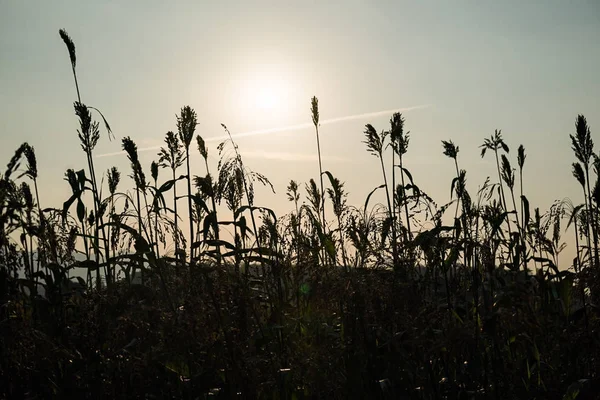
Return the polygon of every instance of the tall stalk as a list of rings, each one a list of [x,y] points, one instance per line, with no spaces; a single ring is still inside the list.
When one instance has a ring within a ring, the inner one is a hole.
[[[33,235],[30,228],[33,226],[33,220],[32,215],[34,206],[32,192],[31,194],[31,189],[26,182],[22,182],[19,192],[24,206],[20,209],[21,219],[22,237],[21,241],[24,247],[23,251],[26,261],[26,269],[27,273],[26,275],[28,279],[34,279],[34,272]],[[25,220],[23,217],[23,207],[25,212]],[[29,246],[27,242],[27,237],[29,240]]]
[[[581,186],[583,193],[584,202],[585,216],[586,241],[588,252],[592,253],[591,241],[591,235],[589,219],[591,218],[590,211],[588,205],[588,199],[586,191],[586,181],[585,174],[582,167],[580,163],[572,163],[572,173],[573,175]]]
[[[520,198],[521,226],[521,238],[524,257],[524,269],[527,276],[528,272],[527,245],[526,239],[526,235],[528,227],[529,220],[526,216],[526,207],[525,203],[526,199],[524,195],[523,184],[523,170],[526,158],[525,149],[523,145],[520,145],[517,152],[517,158],[519,169]]]
[[[128,137],[124,137],[122,140],[122,145],[123,149],[127,154],[127,156],[131,164],[132,171],[132,175],[135,185],[135,191],[136,195],[138,231],[141,236],[145,227],[142,221],[141,204],[140,192],[145,193],[147,185],[145,175],[143,172],[138,156],[137,147],[135,143]],[[141,261],[139,265],[142,283],[144,283],[143,263]]]
[[[192,207],[191,177],[189,155],[189,148],[194,136],[195,129],[198,124],[197,119],[196,112],[188,106],[184,106],[181,110],[180,114],[177,118],[177,125],[179,138],[185,151],[185,157],[187,173],[186,181],[188,193],[187,192],[189,223],[189,242],[190,272],[191,272],[193,256],[194,231],[194,227]]]
[[[95,108],[87,106],[82,103],[76,71],[76,53],[74,43],[70,37],[64,29],[60,29],[59,34],[68,49],[72,72],[76,88],[78,101],[74,105],[76,114],[80,120],[80,131],[78,131],[82,148],[86,154],[92,189],[95,223],[94,246],[96,263],[99,263],[101,254],[100,251],[99,240],[100,232],[99,227],[102,226],[102,236],[105,246],[105,260],[108,261],[108,249],[109,245],[106,240],[106,233],[104,229],[103,217],[98,215],[98,211],[100,207],[99,191],[93,161],[93,150],[96,145],[99,138],[99,124],[91,119],[91,115],[88,109],[93,109],[99,113],[103,119],[110,138],[111,130],[103,115]],[[107,284],[111,283],[107,280]]]
[[[241,174],[241,178],[245,195],[250,209],[250,214],[256,242],[261,260],[261,265],[264,265],[262,254],[260,237],[258,233],[256,221],[254,213],[254,208],[253,199],[254,197],[252,188],[248,184],[247,174],[246,173],[241,156],[230,132],[224,124],[221,124],[228,135],[231,143],[232,143],[235,154],[236,174]],[[268,181],[265,177],[260,176],[263,183]]]
[[[459,207],[461,203],[461,199],[459,193],[461,193],[461,189],[458,188],[462,185],[464,186],[464,181],[462,181],[458,165],[457,156],[459,151],[459,147],[455,145],[452,141],[441,141],[444,148],[443,154],[452,159],[453,159],[455,167],[456,173],[456,177],[453,181],[452,186],[456,188],[457,197],[454,218],[454,223],[456,226],[458,215]],[[455,228],[453,231],[454,241],[456,246],[459,239],[459,230]],[[456,273],[456,259],[452,265],[455,275]],[[466,231],[465,234],[466,237]],[[466,264],[466,258],[465,261]]]
[[[403,134],[404,120],[400,113],[394,113],[390,120],[390,144],[392,148],[392,225],[392,247],[394,263],[396,264],[398,261],[397,225],[397,219],[396,208],[399,207],[399,200],[394,193],[396,189],[396,163],[395,159],[397,154],[399,154],[400,145],[404,139]],[[404,241],[406,242],[407,237],[405,235]]]
[[[393,224],[392,203],[390,199],[389,187],[383,159],[383,153],[385,140],[389,132],[383,131],[380,136],[371,124],[366,124],[364,133],[367,139],[363,143],[367,144],[367,151],[379,159],[383,177],[388,208],[388,219],[389,223]],[[397,255],[394,251],[393,256],[394,267],[398,268],[398,260]],[[396,247],[392,247],[393,252]]]
[[[405,193],[405,169],[403,163],[403,157],[407,152],[410,138],[409,135],[410,132],[404,132],[404,119],[400,113],[395,113],[392,119],[396,138],[396,145],[394,148],[399,160],[399,164],[402,189],[402,193]],[[408,209],[408,203],[405,198],[404,207],[406,222],[407,236],[408,240],[412,240],[412,231],[410,221],[410,217]]]
[[[593,253],[594,259],[594,266],[596,269],[600,267],[600,263],[598,251],[598,235],[595,220],[593,216],[592,209],[593,209],[589,175],[590,162],[594,153],[593,146],[594,146],[589,127],[588,127],[586,118],[582,115],[578,115],[575,125],[576,131],[576,135],[569,135],[572,143],[572,149],[576,157],[581,164],[585,173],[585,180],[587,192],[586,194],[588,207],[587,221],[591,228],[594,245]]]
[[[316,96],[313,96],[311,100],[311,107],[312,121],[315,128],[316,139],[318,154],[319,169],[320,187],[322,203],[321,206],[321,220],[323,232],[324,236],[326,233],[326,224],[324,204],[325,198],[325,194],[323,180],[322,160],[321,155],[320,145],[319,130],[319,117],[318,100]]]
[[[501,155],[502,161],[502,178],[504,182],[509,189],[511,196],[514,211],[516,215],[516,219],[517,231],[520,237],[522,234],[522,230],[519,219],[519,214],[516,207],[516,203],[514,195],[515,174],[506,155]],[[523,266],[524,264],[525,257],[523,253],[521,258],[523,261]],[[515,255],[519,254],[515,249]],[[519,244],[522,245],[522,238]],[[520,250],[524,253],[524,248]],[[508,211],[505,207],[505,211],[508,212]]]
[[[113,167],[107,171],[109,193],[110,195],[110,204],[109,215],[114,215],[115,211],[115,204],[114,199],[117,188],[120,181],[120,173],[116,167]],[[110,253],[107,252],[107,272],[113,282],[115,281],[116,277],[116,267],[111,272],[111,268],[109,260],[110,258]],[[110,228],[107,235],[107,241],[109,244],[109,249],[112,244],[112,240]],[[116,248],[113,251],[113,257],[116,256]]]
[[[37,251],[38,256],[37,261],[39,265],[42,261],[41,257],[44,244],[43,239],[45,227],[45,222],[44,217],[40,203],[40,199],[37,182],[38,174],[37,162],[34,149],[33,147],[27,144],[23,153],[27,161],[27,168],[25,174],[27,176],[33,181],[38,214],[40,231],[38,234],[37,243],[38,244]],[[33,244],[30,239],[30,249],[32,256],[31,260],[33,264]]]
[[[499,150],[502,149],[507,153],[509,152],[509,148],[503,140],[502,138],[501,131],[496,130],[489,140],[486,138],[480,148],[482,148],[481,155],[483,159],[488,149],[494,152],[497,170],[499,189],[500,187],[500,198],[502,206],[505,212],[507,212],[506,200],[505,198],[503,181],[500,167]],[[510,220],[507,215],[506,219],[509,235],[510,238],[512,235]],[[512,251],[508,253],[511,260],[513,256]]]
[[[154,201],[152,206],[154,214],[154,225],[153,229],[154,229],[153,241],[155,248],[157,258],[159,258],[160,254],[158,242],[158,204]],[[151,176],[153,180],[154,184],[154,189],[158,191],[158,184],[159,166],[156,161],[152,161],[151,166]],[[150,230],[152,231],[152,226]]]
[[[574,206],[569,198],[564,202],[568,208],[569,221],[567,227],[572,223],[574,224],[574,229],[576,249],[576,257],[574,261],[575,265],[574,268],[579,284],[578,284],[580,291],[581,300],[583,305],[583,309],[586,328],[587,330],[589,324],[587,312],[587,305],[583,275],[583,266],[580,254],[579,233],[577,220],[580,216],[580,212],[582,205]]]
[[[340,244],[342,252],[342,259],[343,265],[346,271],[348,270],[348,265],[344,240],[342,217],[346,210],[346,200],[347,194],[344,189],[344,183],[339,181],[339,179],[331,176],[331,188],[326,189],[329,195],[333,205],[333,210],[337,220],[340,239]]]
[[[456,179],[460,178],[459,166],[458,164],[457,157],[459,150],[459,146],[457,146],[451,141],[441,141],[444,149],[443,154],[452,159],[454,162],[456,174]],[[457,218],[460,205],[460,198],[457,197],[457,203],[455,209],[455,214],[454,218]]]
[[[165,147],[161,148],[158,154],[159,158],[159,166],[163,168],[171,168],[173,187],[173,202],[174,224],[175,258],[179,260],[179,240],[178,221],[177,198],[177,188],[176,169],[183,165],[184,154],[181,147],[178,137],[171,131],[168,131],[165,137],[166,149]]]
[[[196,138],[198,150],[204,160],[207,177],[203,179],[196,177],[196,185],[202,192],[210,197],[211,201],[212,209],[214,220],[213,227],[215,238],[218,242],[220,239],[220,230],[218,222],[214,185],[208,162],[208,151],[204,139],[198,134]],[[217,247],[217,265],[220,266],[221,262],[221,253],[220,244]]]
[[[294,277],[295,291],[296,305],[299,310],[300,306],[300,292],[299,271],[302,261],[300,256],[301,252],[301,218],[298,205],[300,196],[297,181],[291,180],[287,187],[287,191],[286,192],[288,200],[294,203],[295,209],[295,213],[292,219],[292,224],[295,236],[296,267],[294,270]]]

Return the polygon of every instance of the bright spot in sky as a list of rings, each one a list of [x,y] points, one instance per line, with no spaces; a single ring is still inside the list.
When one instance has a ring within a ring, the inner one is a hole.
[[[290,121],[290,112],[294,105],[294,98],[297,94],[297,80],[292,73],[292,69],[284,63],[255,63],[249,62],[236,74],[235,83],[234,102],[237,103],[236,113],[244,129],[248,130],[272,128],[278,125],[288,125],[294,121]]]
[[[266,110],[272,110],[277,107],[279,101],[279,97],[277,91],[270,87],[267,86],[260,88],[256,94],[256,105],[259,109]]]

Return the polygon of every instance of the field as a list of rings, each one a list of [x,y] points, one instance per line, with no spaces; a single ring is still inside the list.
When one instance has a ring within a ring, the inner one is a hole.
[[[88,163],[64,174],[72,194],[60,205],[43,204],[38,193],[38,168],[34,144],[22,143],[0,176],[0,398],[62,398],[186,398],[309,399],[316,398],[447,399],[591,399],[600,389],[597,373],[600,369],[599,327],[600,269],[599,247],[600,157],[596,154],[588,122],[583,115],[576,115],[571,136],[573,159],[572,172],[581,189],[569,199],[554,202],[548,211],[529,203],[523,181],[527,156],[525,147],[506,143],[499,129],[481,142],[481,156],[495,161],[496,174],[474,191],[468,191],[468,172],[460,168],[459,145],[445,140],[438,147],[455,173],[449,203],[435,202],[415,181],[404,156],[412,149],[403,114],[393,113],[388,129],[380,131],[367,123],[363,135],[366,153],[382,170],[364,204],[348,205],[345,184],[321,166],[319,99],[307,101],[314,129],[320,175],[306,183],[290,181],[286,193],[291,212],[278,216],[255,197],[255,186],[272,187],[267,176],[245,167],[244,152],[223,124],[228,139],[212,149],[196,131],[198,117],[192,107],[183,106],[148,172],[139,161],[137,145],[128,137],[118,139],[130,163],[130,170],[97,171],[94,164],[96,144],[112,135],[109,116],[81,101],[75,45],[67,33],[61,29],[78,96],[73,105],[79,128],[76,134]],[[564,246],[563,234],[574,238],[574,259],[557,261]],[[201,160],[206,169],[190,171],[190,158]],[[216,170],[209,165],[208,153],[219,155]],[[384,204],[371,200],[376,195],[384,194]]]

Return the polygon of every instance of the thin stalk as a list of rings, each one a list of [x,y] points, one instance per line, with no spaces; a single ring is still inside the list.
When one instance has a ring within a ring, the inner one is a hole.
[[[507,212],[507,209],[505,197],[502,178],[500,170],[500,165],[498,155],[498,149],[494,147],[494,152],[496,161],[498,177],[499,181],[502,205],[505,212]],[[509,239],[512,235],[512,231],[510,222],[510,218],[507,216],[506,220],[509,234]],[[512,264],[513,255],[511,250],[509,253],[509,259]]]
[[[583,306],[585,322],[586,326],[586,331],[589,327],[589,323],[588,319],[585,292],[582,279],[581,280],[582,265],[580,256],[579,241],[579,235],[577,227],[577,220],[578,219],[574,218],[574,226],[576,246],[577,251],[576,252],[576,260],[578,267],[575,271],[578,277],[579,281],[579,285],[582,302]]]
[[[408,202],[404,200],[404,205],[408,235],[409,240],[412,240],[412,233],[411,229],[409,213],[408,208]],[[404,172],[403,163],[403,158],[400,154],[399,160],[401,171],[401,182],[403,189],[405,186]]]
[[[230,139],[234,149],[238,163],[238,167],[241,169],[242,179],[244,190],[250,211],[251,220],[255,236],[255,240],[258,248],[258,254],[259,252],[261,266],[264,268],[264,261],[262,255],[262,248],[260,239],[260,235],[258,233],[256,221],[255,219],[253,205],[250,200],[251,199],[248,188],[246,175],[241,156],[238,151],[237,146],[234,141],[229,130],[223,125]],[[321,178],[322,181],[322,175]]]
[[[211,192],[210,191],[211,204],[213,209],[215,220],[216,221],[214,230],[215,238],[218,242],[220,239],[220,232],[217,215],[217,211],[216,202],[213,190],[212,175],[210,175],[210,171],[207,159],[208,157],[204,158],[205,162],[205,166],[208,176],[210,176]],[[218,255],[217,264],[219,267],[221,264],[221,251],[220,246],[216,246]]]
[[[319,168],[320,176],[319,174],[320,182],[320,189],[322,198],[321,201],[321,216],[322,220],[323,234],[327,233],[326,232],[326,228],[325,223],[326,222],[325,215],[324,204],[325,200],[325,196],[323,178],[322,161],[321,156],[320,145],[319,132],[318,125],[315,125],[316,138],[318,154]]]
[[[527,222],[525,219],[525,206],[523,200],[524,195],[523,184],[523,170],[520,166],[519,171],[520,193],[520,199],[521,221],[521,234],[523,257],[524,267],[526,275],[528,274],[527,246],[526,240]]]
[[[520,234],[522,239],[523,235],[523,231],[524,231],[520,223],[519,218],[516,207],[516,203],[514,195],[514,191],[513,188],[510,188],[511,195],[514,211],[515,209],[516,217],[517,230]],[[525,254],[525,250],[524,248],[522,249],[523,255],[522,254],[523,263],[525,266],[525,258],[526,258]],[[521,240],[521,245],[523,242],[523,240]]]
[[[344,238],[341,220],[340,215],[338,215],[337,218],[338,222],[338,226],[340,238],[340,243],[342,250],[342,259],[344,267],[347,273],[348,271],[348,265],[345,247]]]
[[[379,157],[384,181],[386,197],[388,208],[389,217],[392,218],[392,204],[390,199],[389,190],[385,168],[383,160],[383,157],[380,155]],[[397,259],[393,259],[396,265]],[[395,254],[395,257],[397,258],[397,254]],[[393,249],[395,248],[394,246]]]
[[[311,111],[312,121],[315,128],[317,147],[318,154],[319,168],[320,189],[322,198],[321,199],[321,221],[322,227],[323,237],[326,237],[326,222],[324,206],[325,202],[325,194],[323,180],[322,160],[320,148],[319,125],[319,119],[320,117],[318,107],[318,100],[316,96],[313,96],[311,100]],[[323,260],[325,265],[327,265],[329,259],[326,255],[326,251],[327,250],[323,249],[322,254]]]
[[[399,206],[397,197],[394,192],[396,189],[395,159],[396,151],[397,151],[395,142],[392,142],[392,205],[392,238],[393,242],[392,247],[394,262],[395,266],[398,261],[397,238],[396,224],[397,220],[396,209]]]
[[[111,271],[110,261],[109,263],[110,256],[110,253],[111,252],[107,251],[107,260],[108,271],[109,275],[112,274],[111,279],[112,283],[116,281],[116,264],[113,270]],[[110,200],[110,213],[113,214],[115,210],[114,205],[114,193],[111,193]],[[109,248],[109,250],[112,244],[111,230],[109,229],[107,237],[107,240]],[[113,257],[116,257],[116,247],[113,251]]]
[[[190,171],[189,154],[189,147],[186,147],[186,158],[187,176],[188,202],[189,222],[190,240],[189,251],[190,251],[189,255],[190,259],[190,272],[191,274],[193,255],[194,231],[194,225],[192,207],[192,202],[191,179]]]
[[[590,211],[588,207],[587,197],[585,189],[585,186],[582,188],[584,196],[584,202],[586,214],[586,239],[588,251],[591,253],[591,245],[590,238],[591,236],[589,220],[591,218],[590,215]]]
[[[137,186],[136,189],[136,197],[137,209],[138,229],[140,236],[142,233],[142,226],[141,207],[140,194],[140,190]],[[141,260],[139,263],[141,281],[142,285],[144,284],[144,280],[143,263]],[[134,275],[135,277],[135,272]]]
[[[177,190],[176,188],[177,184],[175,174],[175,169],[172,169],[172,178],[174,182],[173,187],[174,210],[174,226],[175,232],[174,236],[175,242],[175,253],[176,263],[179,259],[179,251],[178,228],[178,221],[177,198]]]
[[[588,216],[589,218],[589,223],[591,224],[594,246],[594,257],[595,267],[597,270],[600,266],[600,263],[598,251],[598,236],[596,224],[596,219],[592,217],[592,210],[593,206],[589,180],[589,167],[586,163],[585,168],[586,180],[588,195],[589,212]]]
[[[157,210],[154,210],[154,242],[156,246],[156,254],[157,258],[160,258],[159,248],[158,241],[158,214]],[[154,183],[155,188],[158,188],[157,184],[157,180],[155,178]]]

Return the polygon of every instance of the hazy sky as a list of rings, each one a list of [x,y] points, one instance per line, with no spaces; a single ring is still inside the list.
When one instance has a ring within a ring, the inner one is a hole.
[[[117,140],[102,138],[95,152],[99,155],[120,151],[120,137],[131,136],[140,148],[160,146],[167,130],[175,130],[175,115],[184,104],[196,109],[200,123],[197,132],[207,139],[223,136],[219,123],[225,123],[234,134],[260,130],[273,130],[269,134],[240,137],[238,143],[248,166],[270,177],[278,195],[260,192],[256,203],[274,208],[279,215],[291,209],[285,198],[285,187],[291,178],[303,182],[318,177],[314,131],[297,125],[310,123],[310,97],[319,97],[321,120],[335,120],[321,127],[323,167],[346,182],[352,204],[360,205],[369,191],[382,182],[377,160],[364,151],[363,125],[370,122],[379,130],[387,128],[392,109],[403,109],[411,139],[406,163],[418,185],[440,204],[447,203],[454,171],[452,162],[442,155],[440,140],[451,139],[460,146],[460,167],[467,169],[469,189],[474,193],[488,175],[495,177],[493,159],[480,159],[478,146],[498,128],[513,151],[522,143],[526,147],[525,190],[533,206],[546,210],[553,200],[569,196],[578,204],[581,194],[569,170],[573,157],[568,136],[578,113],[586,115],[596,142],[600,145],[600,4],[596,1],[301,1],[0,1],[0,161],[5,164],[23,140],[35,146],[38,158],[43,206],[60,206],[70,192],[62,176],[67,168],[83,169],[86,160],[78,142],[72,103],[76,98],[67,51],[57,32],[64,27],[76,43],[79,81],[83,102],[101,109],[113,127]],[[123,155],[96,158],[96,171],[103,171],[115,164],[125,173],[129,168]],[[139,153],[146,169],[158,151]],[[198,153],[194,153],[192,163],[195,174],[203,174]],[[209,150],[215,157],[217,141],[211,141]]]

